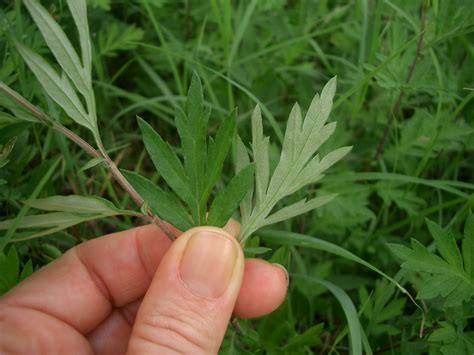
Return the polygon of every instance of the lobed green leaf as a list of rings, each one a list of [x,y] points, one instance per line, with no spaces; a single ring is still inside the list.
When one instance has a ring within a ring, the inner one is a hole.
[[[164,142],[160,135],[147,123],[142,119],[138,117],[138,122],[146,149],[156,168],[163,178],[175,193],[189,206],[194,206],[196,202],[194,194],[190,187],[188,178],[181,162],[175,152],[168,144]]]
[[[218,193],[210,207],[207,223],[214,226],[223,227],[231,217],[248,191],[250,186],[253,182],[255,166],[250,164],[235,175],[229,183],[227,187]]]
[[[198,75],[194,72],[191,82],[186,103],[186,112],[180,109],[177,110],[175,122],[177,127],[180,138],[183,151],[186,174],[189,180],[189,187],[192,192],[194,204],[191,210],[196,224],[201,225],[205,223],[206,205],[205,203],[207,190],[206,187],[206,171],[207,135],[208,121],[210,113],[209,109],[204,110],[204,102],[201,82]]]
[[[151,181],[133,172],[122,170],[123,173],[126,178],[135,189],[145,200],[148,205],[156,215],[172,224],[179,229],[183,231],[187,230],[193,227],[192,220],[191,218],[178,198],[173,194],[162,189]]]
[[[466,232],[462,241],[463,249],[463,253],[462,257],[457,245],[454,235],[450,231],[446,231],[438,225],[430,220],[426,220],[427,226],[435,241],[436,246],[439,253],[442,257],[430,252],[426,247],[416,240],[412,238],[412,249],[399,245],[390,245],[391,250],[404,261],[401,265],[402,268],[412,271],[428,274],[422,279],[417,297],[420,299],[432,299],[439,296],[443,298],[445,307],[453,307],[461,305],[462,303],[470,300],[474,295],[474,280],[471,276],[468,270],[471,260],[471,240]],[[466,228],[470,229],[470,223],[469,218],[466,222]],[[464,262],[465,270],[463,267]]]
[[[234,137],[236,129],[236,118],[237,112],[235,109],[221,124],[215,136],[215,140],[209,139],[206,175],[206,183],[203,195],[201,198],[207,200],[210,194],[212,189],[221,175],[225,159],[228,153]]]
[[[467,218],[465,225],[464,233],[464,237],[462,243],[462,252],[465,270],[470,277],[474,280],[474,214],[471,213]]]
[[[438,225],[427,218],[426,223],[430,232],[434,239],[439,253],[452,267],[460,271],[463,271],[463,264],[461,254],[457,246],[454,236],[449,232],[445,231]]]

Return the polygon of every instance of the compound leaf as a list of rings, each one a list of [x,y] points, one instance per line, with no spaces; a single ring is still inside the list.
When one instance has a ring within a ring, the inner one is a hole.
[[[332,78],[325,86],[320,96],[316,94],[303,121],[299,104],[294,105],[288,120],[282,150],[279,161],[271,177],[269,176],[268,139],[263,137],[263,127],[260,111],[257,106],[252,116],[252,144],[253,158],[256,165],[255,188],[256,195],[253,207],[249,207],[248,199],[241,205],[242,225],[240,238],[243,242],[254,232],[263,226],[281,221],[298,215],[320,206],[324,200],[301,201],[269,216],[271,212],[279,201],[305,186],[318,180],[322,177],[322,173],[342,158],[350,151],[351,147],[340,148],[330,153],[321,160],[316,153],[318,149],[332,134],[336,127],[336,122],[326,123],[330,112],[336,88],[336,79]],[[241,152],[245,149],[239,148]]]
[[[444,300],[444,307],[450,307],[459,306],[464,302],[469,301],[474,295],[474,280],[470,274],[468,267],[471,262],[471,244],[473,235],[468,233],[471,226],[472,215],[467,218],[464,236],[462,243],[463,249],[462,257],[453,233],[446,231],[438,225],[430,220],[425,220],[428,228],[434,239],[438,252],[440,256],[433,253],[416,240],[412,239],[412,249],[398,245],[388,245],[391,249],[399,258],[403,260],[401,267],[411,271],[427,274],[423,279],[418,293],[417,298],[422,299],[430,299],[441,296]]]

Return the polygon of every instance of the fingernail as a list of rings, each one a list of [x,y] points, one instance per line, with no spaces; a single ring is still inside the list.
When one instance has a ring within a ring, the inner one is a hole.
[[[289,274],[286,268],[282,265],[277,263],[273,263],[272,265],[277,267],[281,270],[282,270],[286,279],[287,287],[289,284]]]
[[[227,288],[232,276],[237,259],[238,253],[237,245],[227,237],[216,232],[208,231],[201,231],[192,236],[188,242],[181,261],[180,270],[180,275],[183,281],[194,294],[199,296],[216,298],[223,294]]]

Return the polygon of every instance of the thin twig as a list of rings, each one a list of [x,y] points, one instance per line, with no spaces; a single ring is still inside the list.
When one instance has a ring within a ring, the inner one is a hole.
[[[17,92],[4,83],[0,81],[0,92],[4,92],[10,98],[28,111],[42,123],[68,138],[82,148],[88,154],[95,158],[102,158],[104,164],[109,171],[111,175],[118,183],[130,196],[135,203],[139,206],[144,205],[144,200],[123,175],[107,153],[100,140],[98,140],[99,148],[99,152],[92,146],[79,136],[53,119],[48,115],[32,104]],[[148,209],[143,218],[157,225],[171,240],[175,240],[176,236],[168,224],[154,214]]]
[[[415,55],[409,68],[405,81],[405,86],[410,82],[413,76],[415,68],[421,55],[426,27],[426,17],[428,2],[424,1],[421,11],[421,15],[420,34],[417,44]],[[381,155],[389,133],[399,111],[403,99],[405,95],[405,91],[401,87],[399,95],[397,99],[391,109],[390,112],[389,120],[385,128],[383,135],[379,141],[376,152],[374,156],[374,160],[377,161],[380,156]]]

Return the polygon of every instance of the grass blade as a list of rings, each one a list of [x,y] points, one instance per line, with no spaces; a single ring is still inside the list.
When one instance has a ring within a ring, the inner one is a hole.
[[[360,258],[354,254],[339,246],[323,240],[310,236],[296,233],[277,230],[267,230],[263,229],[259,233],[260,236],[266,240],[280,244],[292,246],[299,246],[324,251],[347,259],[358,263],[377,273],[392,283],[411,298],[415,305],[416,304],[413,299],[409,294],[407,290],[394,279],[366,261]]]
[[[344,290],[331,282],[315,277],[311,277],[306,275],[294,274],[290,276],[296,280],[300,279],[313,284],[320,285],[328,289],[336,298],[342,307],[347,320],[349,330],[351,354],[356,355],[362,354],[362,336],[363,330],[361,326],[356,308],[350,298]]]

